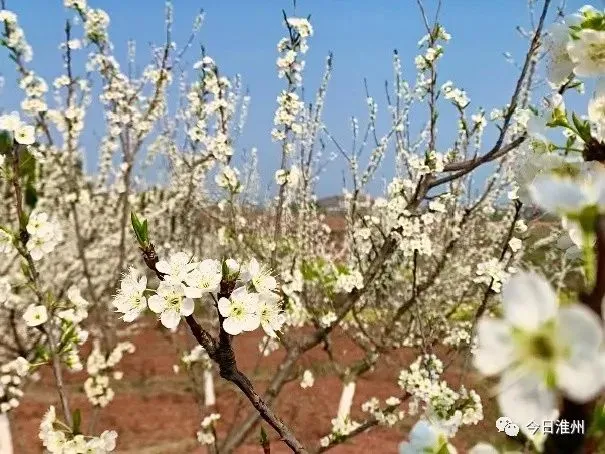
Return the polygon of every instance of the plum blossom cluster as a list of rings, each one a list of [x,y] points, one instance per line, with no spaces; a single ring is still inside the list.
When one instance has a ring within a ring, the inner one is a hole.
[[[45,256],[51,253],[63,240],[63,232],[59,223],[44,212],[35,210],[30,214],[27,226],[27,232],[29,235],[29,239],[27,243],[27,248],[32,257],[35,261],[39,261]]]
[[[474,282],[483,284],[490,287],[494,292],[499,293],[501,289],[503,281],[511,274],[515,272],[514,267],[507,267],[506,263],[493,257],[484,262],[478,263],[476,268]]]
[[[240,192],[242,188],[239,179],[240,172],[236,168],[228,166],[224,166],[215,177],[215,181],[219,187],[226,189],[233,194]]]
[[[115,451],[117,434],[115,431],[104,431],[100,436],[96,437],[79,434],[74,434],[64,423],[57,419],[54,406],[51,406],[44,416],[40,424],[39,437],[43,445],[50,454],[85,454],[89,453],[104,454]]]
[[[443,92],[445,99],[450,100],[453,104],[462,109],[466,107],[470,102],[468,96],[465,91],[459,88],[455,87],[452,81],[448,81],[441,86],[441,91]],[[481,124],[485,121],[483,117],[477,117],[477,123]]]
[[[441,45],[437,44],[438,41],[448,42],[451,38],[451,36],[442,25],[437,24],[434,30],[422,37],[418,42],[418,46],[421,48],[426,48],[425,56],[420,55],[415,58],[416,65],[419,70],[424,70],[433,62],[442,55],[443,49]]]
[[[181,358],[181,362],[188,367],[195,363],[202,363],[205,368],[210,368],[211,364],[210,359],[207,353],[202,346],[196,345],[192,350],[183,354]]]
[[[603,16],[602,12],[587,4],[575,13],[565,16],[561,22],[553,24],[549,30],[549,36],[547,47],[549,55],[548,76],[550,83],[556,88],[566,82],[572,74],[581,77],[597,77],[605,73],[605,65],[602,52],[602,48],[605,43],[605,31],[600,20]]]
[[[2,43],[13,52],[15,56],[18,56],[26,62],[32,61],[33,53],[31,46],[27,43],[23,29],[19,25],[17,19],[17,15],[11,11],[3,9],[4,10],[0,10],[0,21],[4,24],[3,36],[7,42]]]
[[[44,325],[44,331],[49,338],[55,338],[60,340],[59,345],[52,346],[50,351],[41,349],[41,359],[49,360],[53,354],[59,356],[71,371],[79,371],[83,369],[79,354],[79,349],[87,340],[90,333],[79,324],[88,317],[88,310],[89,302],[82,297],[78,288],[73,286],[68,289],[65,300],[54,302],[50,305],[50,309],[44,305],[30,304],[23,313],[23,318],[27,326],[34,327]],[[57,348],[58,352],[51,352]]]
[[[0,366],[0,413],[6,413],[17,407],[24,393],[21,389],[24,383],[24,378],[28,375],[30,368],[30,363],[24,357],[19,357]]]
[[[292,144],[286,141],[290,133],[300,136],[303,131],[303,124],[298,120],[305,105],[295,90],[302,84],[302,72],[306,63],[299,57],[308,51],[307,39],[313,34],[313,29],[308,19],[291,17],[285,19],[289,33],[289,37],[280,39],[277,47],[280,55],[277,60],[278,74],[280,78],[286,78],[288,85],[280,94],[277,99],[278,105],[274,118],[274,128],[271,133],[272,140],[283,143],[287,154],[291,151]]]
[[[258,348],[259,352],[265,357],[276,351],[280,348],[280,344],[275,338],[268,336],[264,336],[259,343]]]
[[[423,355],[416,359],[407,370],[402,370],[399,376],[398,383],[402,390],[411,396],[408,410],[410,414],[416,414],[421,411],[424,419],[428,420],[431,424],[440,428],[441,432],[446,433],[449,437],[453,437],[462,425],[475,425],[483,419],[483,408],[479,395],[473,390],[468,391],[463,385],[457,392],[450,388],[446,381],[441,379],[441,375],[444,369],[443,364],[435,355]]]
[[[308,48],[307,40],[313,33],[313,29],[308,19],[293,17],[287,17],[286,24],[291,33],[289,38],[282,38],[278,44],[277,48],[280,55],[277,60],[278,74],[280,78],[287,78],[290,83],[296,84],[300,84],[302,80],[301,74],[304,68],[304,61],[299,61],[299,55],[307,52]]]
[[[189,126],[187,132],[194,146],[202,146],[202,156],[209,156],[220,163],[227,164],[233,154],[232,140],[229,134],[229,122],[235,113],[236,101],[233,84],[228,78],[219,74],[218,66],[210,56],[205,56],[193,66],[200,71],[200,78],[191,85],[191,89],[187,94],[187,107],[182,115]]]
[[[296,121],[305,105],[297,93],[293,91],[287,91],[285,90],[277,97],[278,107],[275,114],[274,121],[275,128],[272,133],[272,137],[274,141],[284,141],[287,135],[290,131],[296,134],[300,134],[302,131],[302,124]]]
[[[84,391],[91,405],[101,407],[106,407],[113,399],[115,395],[113,390],[110,386],[110,378],[117,380],[121,380],[123,376],[122,372],[114,369],[123,357],[124,353],[134,353],[135,347],[131,342],[122,342],[117,345],[108,356],[102,352],[99,340],[95,339],[92,350],[87,359],[86,366],[86,370],[89,376],[84,384]]]
[[[21,145],[32,145],[35,141],[35,127],[21,121],[20,116],[18,112],[13,112],[9,114],[0,116],[0,131],[10,134],[15,142]]]
[[[331,433],[325,436],[320,439],[320,446],[325,447],[337,443],[342,440],[346,439],[347,436],[355,430],[360,427],[360,423],[351,419],[348,415],[344,417],[337,417],[331,420],[332,428]]]
[[[215,303],[221,316],[223,329],[231,335],[254,330],[261,326],[269,336],[275,337],[285,320],[280,305],[280,296],[276,293],[277,282],[270,272],[253,259],[244,267],[231,258],[223,262],[212,259],[206,259],[199,262],[194,261],[191,256],[183,252],[178,252],[170,256],[169,260],[161,260],[156,264],[156,268],[163,278],[156,290],[146,289],[147,279],[139,275],[133,267],[122,280],[120,290],[116,296],[113,304],[117,311],[123,313],[125,321],[131,321],[137,318],[148,306],[151,311],[159,315],[162,324],[169,329],[176,329],[182,317],[191,315],[194,310],[194,301],[208,295]],[[235,283],[235,287],[227,296],[220,294],[222,282]]]
[[[342,292],[349,293],[355,289],[363,289],[363,276],[357,269],[352,272],[348,272],[340,273],[338,276],[334,286],[337,292]]]
[[[401,399],[395,396],[391,396],[385,400],[385,407],[381,407],[379,399],[374,397],[363,403],[361,407],[362,411],[371,415],[377,422],[380,425],[388,427],[392,427],[400,421],[404,419],[405,415],[405,411],[398,409],[401,403]]]

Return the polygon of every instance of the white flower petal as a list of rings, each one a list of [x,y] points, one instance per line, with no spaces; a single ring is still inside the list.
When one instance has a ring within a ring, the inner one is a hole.
[[[539,175],[529,187],[530,194],[534,202],[545,210],[555,213],[574,213],[581,210],[584,205],[590,202],[580,185],[568,179],[563,179],[555,176],[547,175]]]
[[[260,325],[260,316],[256,313],[247,313],[243,318],[241,321],[243,331],[253,331],[259,327]]]
[[[543,422],[551,419],[553,413],[557,411],[556,394],[548,388],[540,376],[521,370],[517,369],[507,371],[502,375],[499,387],[498,402],[501,414],[510,418],[517,424],[524,427],[532,421],[541,426]]]
[[[218,307],[220,314],[224,317],[228,317],[231,313],[231,302],[226,298],[223,297],[219,299],[218,303]]]
[[[181,319],[181,315],[176,311],[171,309],[169,310],[165,310],[161,315],[161,321],[162,325],[169,329],[173,329],[177,327]]]
[[[164,274],[169,274],[171,270],[169,263],[164,260],[160,260],[156,265],[156,270]]]
[[[156,313],[161,313],[166,307],[166,301],[165,299],[158,295],[153,295],[148,299],[148,303],[149,309]]]
[[[142,311],[141,310],[131,309],[126,312],[122,318],[123,318],[124,322],[130,323],[131,322],[138,318]]]
[[[576,402],[583,403],[591,400],[598,395],[603,386],[602,366],[597,355],[593,361],[571,362],[564,362],[557,364],[556,370],[558,387],[563,390],[567,397]]]
[[[194,303],[192,299],[188,298],[184,298],[181,304],[180,313],[180,314],[184,316],[188,316],[192,314],[194,310]]]
[[[187,285],[184,289],[184,293],[187,298],[201,298],[203,294],[203,292],[200,288],[192,287],[187,287]]]
[[[546,321],[551,319],[555,316],[557,308],[557,301],[555,292],[547,281],[542,277],[532,272],[521,272],[511,277],[503,286],[502,293],[504,316],[514,327],[530,330],[535,330]]]
[[[232,335],[236,335],[241,333],[242,331],[242,326],[240,322],[236,320],[232,317],[228,317],[230,318],[226,318],[223,322],[223,329],[228,333]]]
[[[585,306],[577,304],[568,307],[564,307],[559,310],[557,328],[558,337],[566,344],[572,347],[571,353],[573,360],[587,359],[592,361],[596,355],[603,341],[603,329],[601,321],[597,315]]]
[[[501,372],[515,360],[510,326],[502,320],[484,317],[477,322],[477,335],[478,341],[477,350],[473,358],[475,367],[483,374],[488,376],[497,374]]]

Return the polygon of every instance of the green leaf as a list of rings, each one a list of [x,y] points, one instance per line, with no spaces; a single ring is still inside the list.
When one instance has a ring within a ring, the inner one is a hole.
[[[77,435],[81,433],[80,429],[81,425],[81,413],[79,409],[76,409],[73,413],[72,417],[73,421],[72,431],[74,435]]]
[[[577,117],[575,113],[572,113],[572,119],[578,133],[578,134],[582,139],[586,143],[590,141],[591,137],[590,126],[587,121],[583,121]]]
[[[25,201],[26,205],[30,207],[33,211],[37,203],[38,199],[38,195],[36,190],[34,186],[31,181],[27,180],[29,181],[26,183],[25,192]]]
[[[142,229],[143,237],[144,241],[148,241],[148,224],[147,220],[144,220],[142,227]]]
[[[566,127],[568,126],[568,122],[566,117],[562,116],[558,116],[551,121],[546,124],[546,126],[551,127],[558,127],[558,126],[562,127]]]
[[[13,145],[13,140],[10,134],[6,131],[0,131],[0,155],[7,155],[11,154]]]
[[[134,233],[140,245],[144,247],[148,244],[148,225],[147,220],[142,221],[138,217],[135,212],[131,212],[131,221]]]
[[[36,160],[32,153],[25,148],[21,148],[19,155],[19,172],[21,176],[25,179],[33,181],[35,180],[36,172]]]
[[[136,231],[134,232],[138,231],[141,225],[141,224],[135,212],[131,212],[131,221],[133,228]]]

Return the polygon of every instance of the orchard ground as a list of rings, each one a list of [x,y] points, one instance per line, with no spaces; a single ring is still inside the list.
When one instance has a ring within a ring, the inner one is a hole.
[[[116,429],[119,434],[117,452],[124,454],[164,454],[205,453],[206,449],[197,442],[195,435],[203,415],[196,401],[186,372],[175,373],[172,366],[178,362],[175,345],[166,337],[167,331],[149,318],[138,334],[131,339],[138,349],[134,354],[125,356],[119,368],[125,376],[113,386],[117,394],[109,406],[99,412],[96,428]],[[278,413],[308,446],[316,446],[319,439],[330,431],[331,419],[335,416],[342,386],[340,380],[332,373],[328,357],[321,347],[316,347],[302,358],[296,379],[286,384],[276,404]],[[39,420],[50,405],[58,405],[51,375],[43,375],[40,383],[29,387],[26,396],[12,416],[15,454],[41,453],[38,437]],[[495,423],[498,416],[494,401],[489,400],[490,384],[474,373],[471,364],[459,357],[448,370],[444,377],[456,388],[463,373],[466,384],[480,393],[483,400],[485,417],[479,425],[462,428],[453,443],[464,453],[478,441],[504,441],[496,434]],[[376,370],[360,379],[352,410],[352,417],[359,421],[367,416],[359,409],[362,403],[375,396],[382,400],[401,393],[396,381],[400,370],[411,363],[420,351],[407,349],[398,354],[383,357]],[[248,374],[257,388],[262,391],[283,356],[283,351],[278,351],[262,359],[256,372],[260,334],[256,332],[238,336],[234,341],[239,367]],[[398,444],[418,418],[409,417],[404,427],[377,428],[356,437],[350,442],[328,451],[335,454],[396,453]],[[247,415],[251,408],[247,400],[239,403],[239,392],[216,376],[217,408],[213,410],[222,414],[218,424],[219,437],[240,417]],[[80,373],[68,375],[69,393],[73,407],[82,409],[83,428],[89,427],[92,412],[81,387],[84,375]],[[361,351],[340,332],[333,337],[333,350],[340,364],[346,364],[362,356]],[[263,453],[257,441],[259,432],[254,432],[246,444],[235,451],[239,454]],[[315,386],[304,390],[299,385],[304,369],[311,369],[315,377]],[[272,440],[271,454],[289,453],[289,449],[267,428]],[[179,326],[179,341],[193,345],[185,323]]]

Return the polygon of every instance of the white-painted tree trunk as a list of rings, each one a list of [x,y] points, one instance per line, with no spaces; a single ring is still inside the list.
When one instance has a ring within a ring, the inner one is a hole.
[[[206,368],[203,373],[204,385],[204,402],[206,407],[214,406],[216,404],[216,400],[214,384],[212,370]]]
[[[339,404],[337,416],[338,420],[343,420],[349,416],[355,392],[356,386],[355,381],[352,381],[344,383]]]
[[[13,446],[10,428],[10,424],[9,419],[6,413],[2,413],[0,416],[0,454],[13,454]]]

